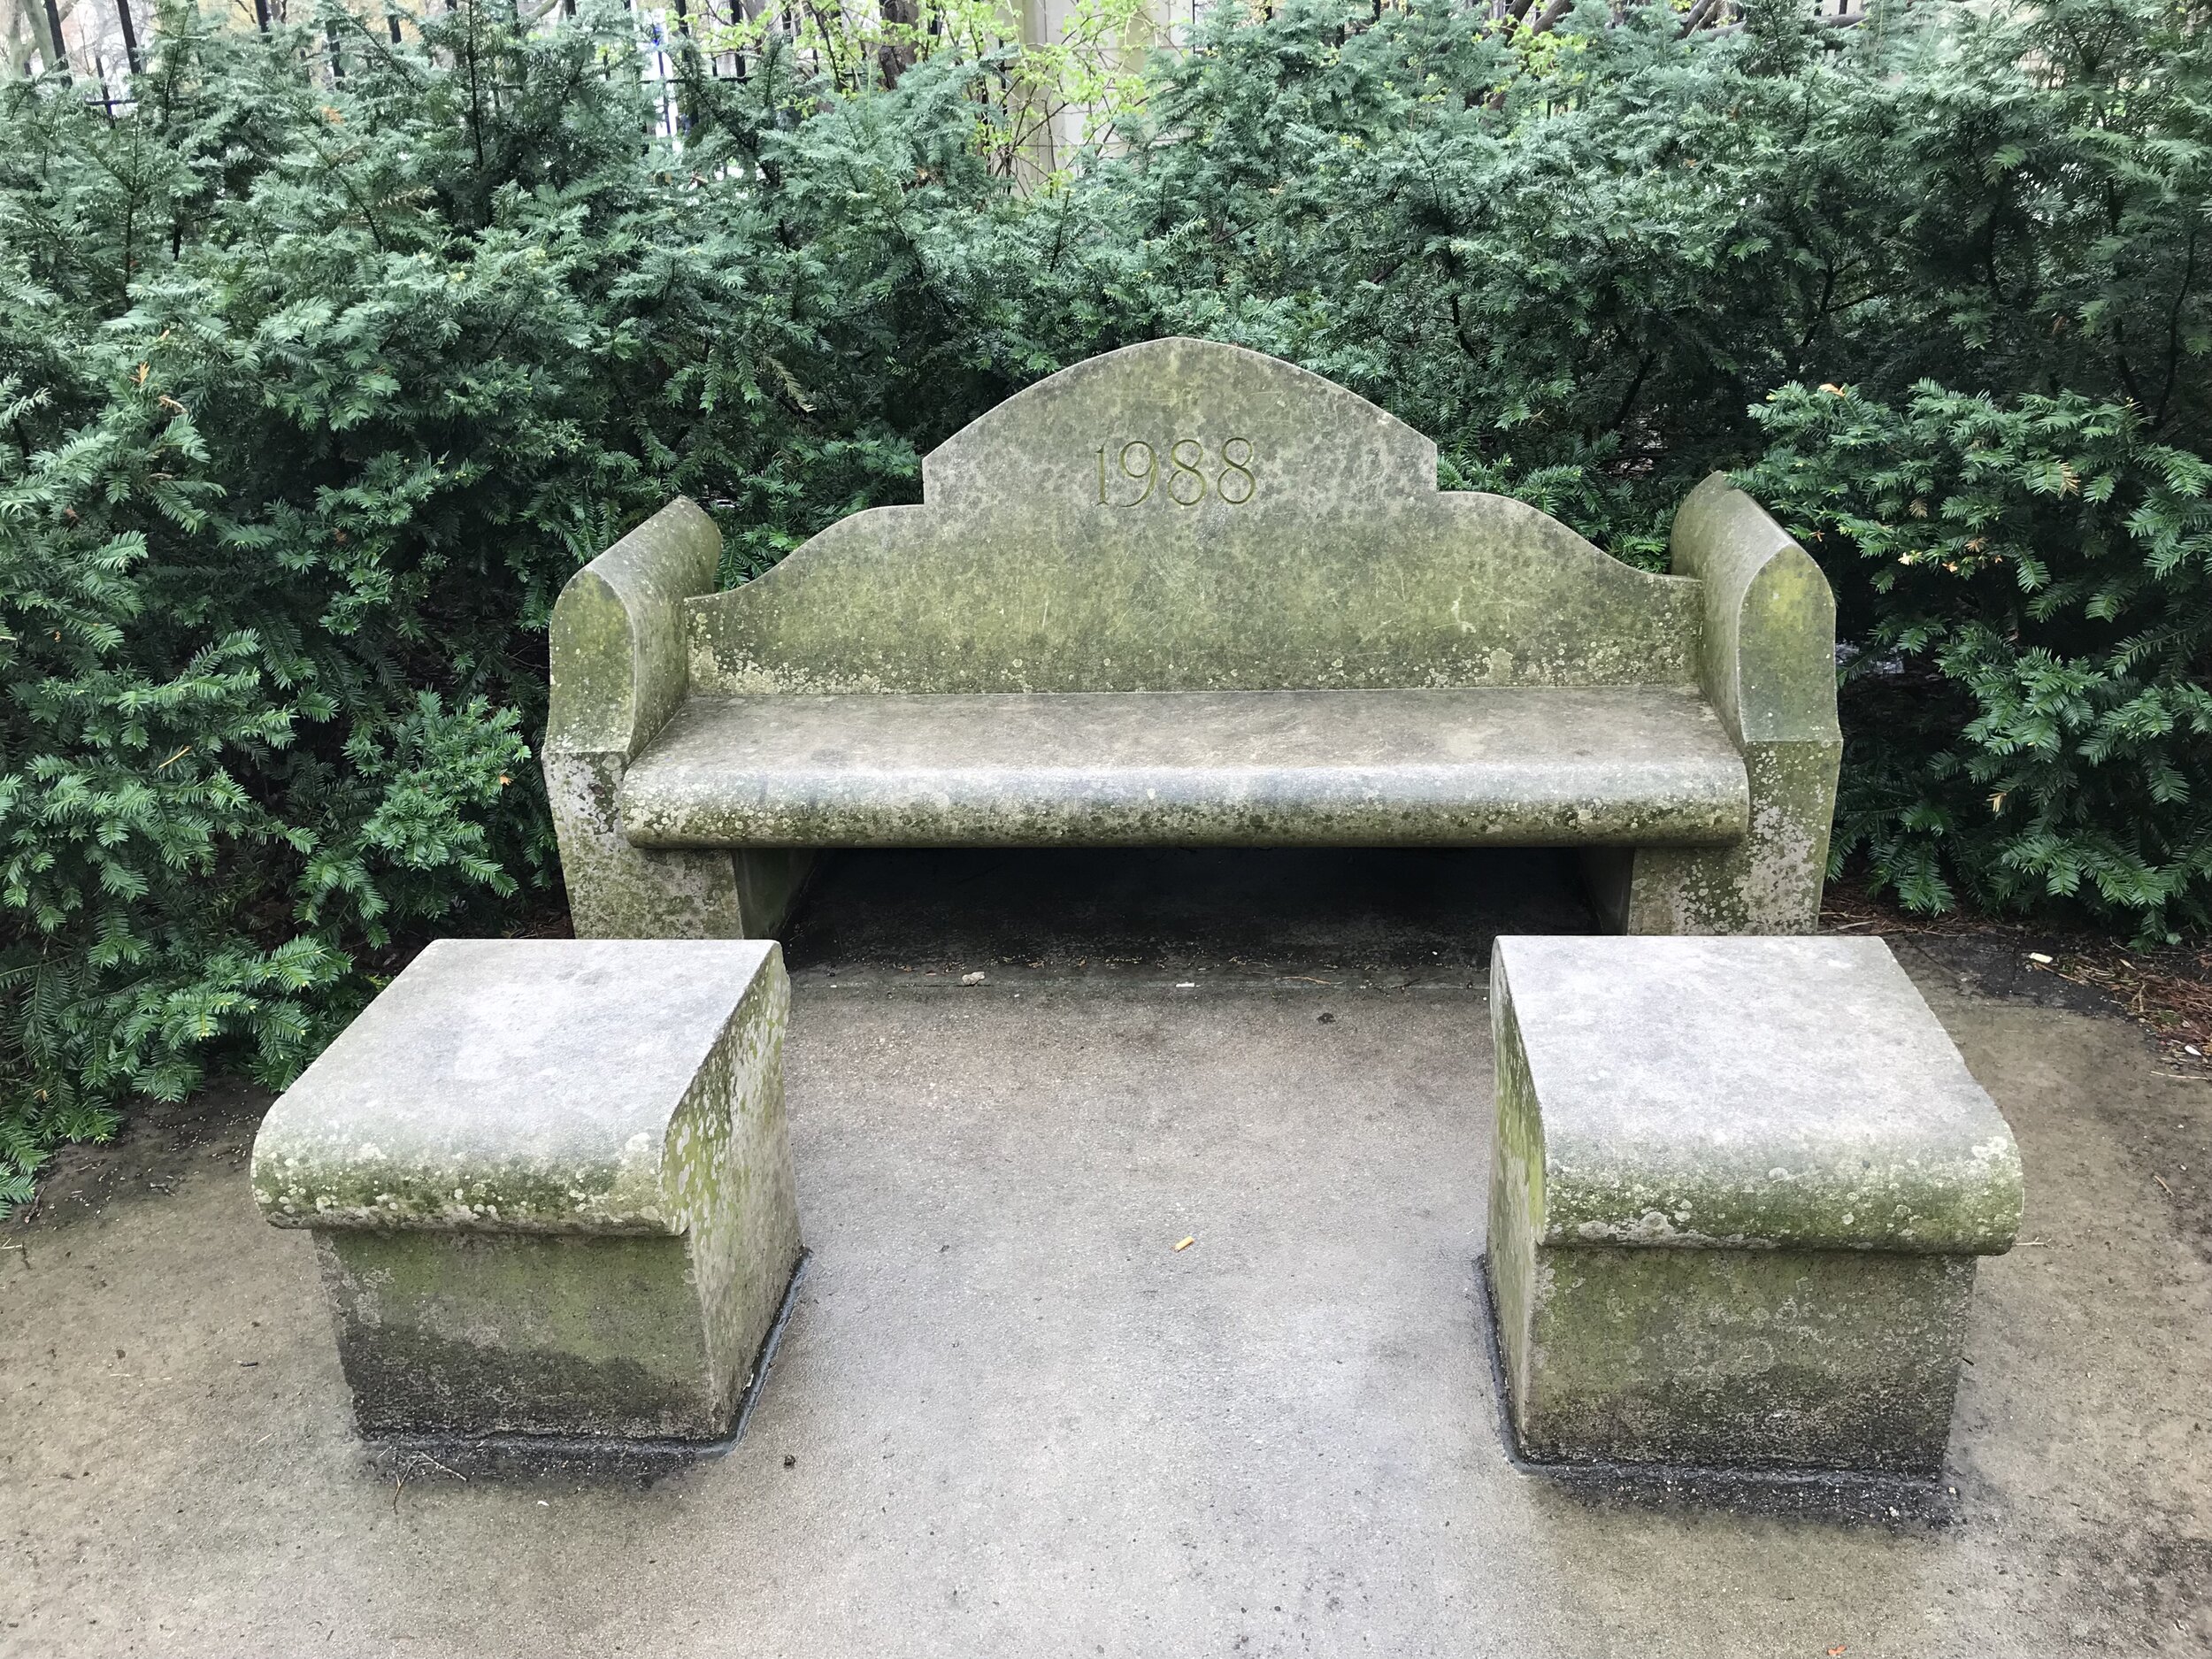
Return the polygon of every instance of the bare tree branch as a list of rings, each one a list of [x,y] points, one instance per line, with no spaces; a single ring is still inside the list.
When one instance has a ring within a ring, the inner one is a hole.
[[[1531,30],[1532,35],[1540,35],[1553,29],[1574,6],[1576,0],[1551,0]]]
[[[1685,19],[1678,32],[1678,38],[1686,37],[1704,24],[1724,0],[1696,0],[1696,4]]]

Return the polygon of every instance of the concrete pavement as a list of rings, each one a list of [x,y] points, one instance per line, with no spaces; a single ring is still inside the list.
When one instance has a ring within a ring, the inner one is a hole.
[[[1571,926],[1574,908],[1538,863],[1448,881],[1434,866],[1187,866],[1228,909],[1145,873],[980,863],[958,928],[880,860],[832,879],[796,931],[788,1098],[810,1273],[750,1432],[729,1457],[654,1482],[474,1479],[370,1458],[353,1438],[308,1240],[259,1222],[242,1171],[261,1099],[234,1088],[139,1120],[118,1145],[72,1153],[29,1224],[0,1231],[0,1655],[1898,1655],[2202,1653],[2212,1632],[2212,1259],[2170,1191],[2212,1165],[2212,1086],[2169,1077],[2129,1024],[1978,993],[1952,963],[1900,950],[2024,1148],[2029,1243],[1984,1266],[1951,1447],[1953,1525],[1855,1525],[1597,1500],[1515,1471],[1499,1441],[1471,1265],[1482,1243],[1490,1052],[1476,940],[1486,926]]]

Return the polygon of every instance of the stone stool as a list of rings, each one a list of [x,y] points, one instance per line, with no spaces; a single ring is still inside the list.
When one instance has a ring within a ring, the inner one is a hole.
[[[314,1231],[360,1432],[372,1438],[461,1439],[517,1435],[710,1443],[730,1435],[802,1256],[783,1102],[781,1051],[790,993],[778,944],[764,941],[447,941],[425,949],[277,1102],[261,1125],[251,1164],[253,1191],[269,1222]]]
[[[2024,1199],[2020,1159],[2009,1128],[1882,941],[1815,937],[1500,938],[1490,970],[1497,1082],[1486,1262],[1512,1428],[1525,1457],[1538,1462],[1860,1470],[1921,1478],[1941,1471],[1977,1256],[2004,1253],[2016,1239]]]

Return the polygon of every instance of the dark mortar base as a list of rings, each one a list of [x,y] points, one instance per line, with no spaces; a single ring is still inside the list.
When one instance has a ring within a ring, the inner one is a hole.
[[[1574,1498],[1596,1507],[1626,1507],[1663,1510],[1693,1509],[1882,1528],[1892,1531],[1948,1526],[1961,1518],[1957,1489],[1943,1480],[1828,1469],[1745,1470],[1702,1466],[1604,1462],[1571,1463],[1540,1461],[1524,1456],[1513,1428],[1486,1253],[1473,1262],[1479,1340],[1486,1357],[1500,1438],[1510,1464],[1522,1474],[1542,1479]]]
[[[503,1480],[579,1475],[612,1481],[636,1481],[642,1486],[726,1455],[740,1443],[765,1388],[777,1352],[794,1310],[811,1253],[803,1249],[755,1362],[751,1379],[740,1400],[732,1432],[720,1440],[615,1439],[511,1433],[483,1436],[416,1435],[379,1436],[366,1441],[370,1469],[401,1484],[445,1479]]]

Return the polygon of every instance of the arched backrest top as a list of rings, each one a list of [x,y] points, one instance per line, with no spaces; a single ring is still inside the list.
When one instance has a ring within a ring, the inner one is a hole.
[[[922,463],[927,504],[982,509],[1009,500],[1033,500],[1042,491],[1115,512],[1133,511],[1124,502],[1174,512],[1260,505],[1256,485],[1261,471],[1294,488],[1305,503],[1434,495],[1438,487],[1435,442],[1363,397],[1299,366],[1241,347],[1174,336],[1122,349],[1079,363],[1035,384],[985,413],[931,452]],[[1148,449],[1154,459],[1151,495],[1145,495]]]
[[[839,522],[745,587],[689,602],[692,688],[710,692],[1244,689],[1378,686],[1685,684],[1694,678],[1701,625],[1696,581],[1634,571],[1532,507],[1495,495],[1439,492],[1434,442],[1356,395],[1295,365],[1231,345],[1171,337],[1079,363],[1005,401],[926,457],[921,505],[866,511]]]

